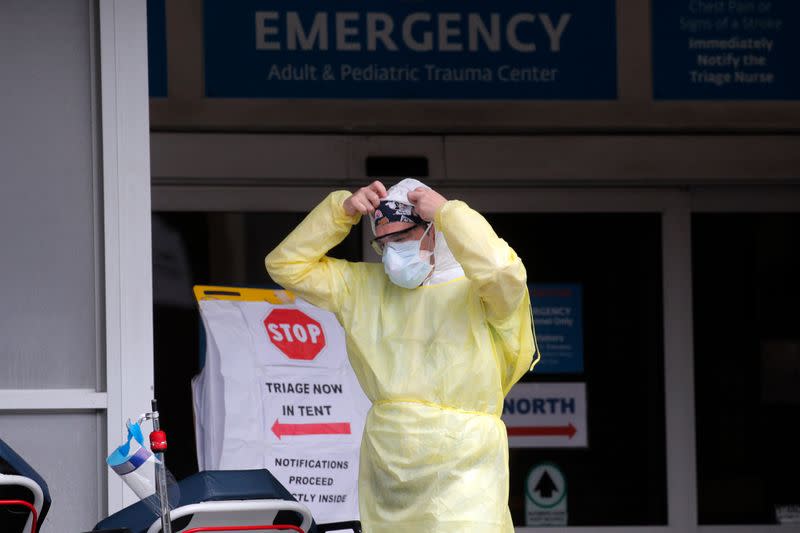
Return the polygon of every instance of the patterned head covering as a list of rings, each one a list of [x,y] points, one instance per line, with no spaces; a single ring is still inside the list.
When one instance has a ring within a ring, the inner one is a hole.
[[[376,228],[384,224],[391,222],[407,222],[417,224],[424,224],[425,222],[419,215],[415,213],[412,205],[390,200],[382,200],[379,205],[374,214],[374,225]]]
[[[379,205],[371,218],[372,231],[374,235],[376,227],[392,222],[405,222],[417,224],[427,224],[414,210],[414,205],[408,200],[407,193],[421,187],[429,188],[418,180],[411,178],[406,178],[391,187],[387,191],[387,196],[381,200]]]

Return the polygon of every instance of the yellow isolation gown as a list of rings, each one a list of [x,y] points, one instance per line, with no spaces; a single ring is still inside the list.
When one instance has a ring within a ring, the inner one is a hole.
[[[343,240],[361,216],[347,216],[341,204],[351,193],[337,190],[320,203],[290,235],[265,258],[268,272],[275,281],[309,302],[335,313],[345,331],[350,362],[364,391],[373,404],[368,414],[361,446],[359,472],[359,509],[364,533],[461,533],[513,532],[508,503],[508,449],[506,429],[500,418],[505,394],[538,360],[524,266],[511,247],[496,235],[485,219],[461,201],[448,201],[437,211],[433,227],[444,235],[453,255],[463,269],[464,276],[410,290],[394,285],[385,274],[381,263],[354,263],[326,257],[325,253]]]

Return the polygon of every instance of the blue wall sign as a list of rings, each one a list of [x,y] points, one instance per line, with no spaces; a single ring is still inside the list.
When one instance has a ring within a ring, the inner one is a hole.
[[[615,99],[617,95],[616,36],[615,0],[536,0],[525,2],[510,0],[481,1],[443,0],[425,3],[414,0],[367,2],[348,0],[327,3],[317,0],[204,0],[205,95],[212,98],[483,99]]]
[[[148,53],[149,91],[149,97],[167,97],[167,65],[165,0],[147,0],[147,31]]]
[[[534,323],[538,346],[541,353],[541,359],[535,368],[535,372],[548,374],[567,373],[582,373],[584,368],[583,362],[582,287],[578,284],[537,284],[529,284],[533,311]]]
[[[800,2],[796,0],[653,0],[653,46],[654,98],[659,99],[722,99],[761,100],[800,99],[800,70],[797,66],[800,52]]]

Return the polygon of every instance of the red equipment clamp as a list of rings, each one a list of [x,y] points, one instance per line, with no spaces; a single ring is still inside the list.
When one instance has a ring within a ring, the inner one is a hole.
[[[167,449],[167,442],[166,433],[162,430],[158,429],[151,432],[149,437],[150,441],[150,446],[153,453],[164,453]]]

